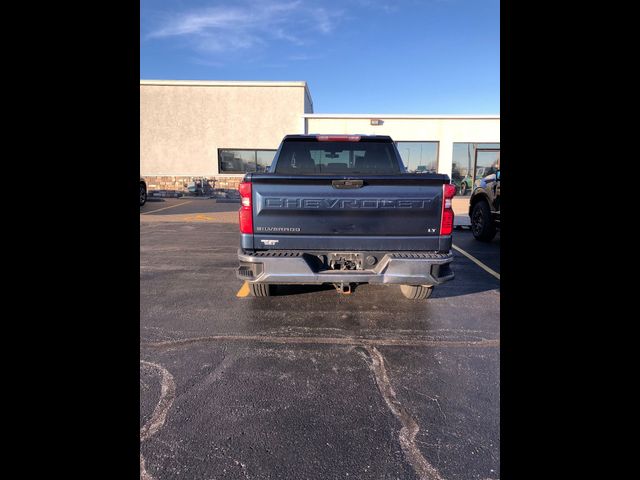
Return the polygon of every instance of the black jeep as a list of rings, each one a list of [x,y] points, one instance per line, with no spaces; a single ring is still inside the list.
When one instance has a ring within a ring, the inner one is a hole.
[[[140,206],[142,206],[146,203],[147,197],[147,185],[143,177],[140,177],[140,196],[139,198]]]
[[[469,211],[472,233],[477,240],[488,242],[492,240],[500,228],[500,172],[499,168],[492,171],[487,175],[480,179],[476,180],[472,194],[470,198]]]

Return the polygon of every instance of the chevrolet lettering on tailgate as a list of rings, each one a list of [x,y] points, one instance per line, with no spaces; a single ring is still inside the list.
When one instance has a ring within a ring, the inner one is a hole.
[[[389,208],[393,209],[408,208],[425,208],[431,205],[433,199],[350,199],[338,198],[326,199],[304,198],[282,198],[270,197],[264,199],[265,208],[302,209],[381,209]]]

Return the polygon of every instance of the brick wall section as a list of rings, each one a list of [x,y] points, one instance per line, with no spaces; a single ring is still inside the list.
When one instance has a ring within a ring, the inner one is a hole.
[[[215,189],[228,189],[237,190],[239,185],[242,180],[242,177],[214,177],[215,185]]]
[[[232,194],[237,191],[239,183],[243,180],[241,176],[236,176],[232,177],[224,176],[194,177],[188,176],[142,176],[147,184],[149,196],[172,197],[192,194],[187,187],[194,182],[202,182],[204,187],[202,193],[208,196],[216,195],[225,192]]]

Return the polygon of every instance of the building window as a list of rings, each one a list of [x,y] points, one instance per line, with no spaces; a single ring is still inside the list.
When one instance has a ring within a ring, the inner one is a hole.
[[[262,172],[267,172],[274,158],[276,150],[256,150],[256,158],[257,170],[255,171]]]
[[[433,142],[403,141],[398,141],[396,144],[405,167],[409,173],[436,173],[438,166],[438,150],[439,142]]]
[[[491,173],[499,165],[500,155],[500,143],[453,143],[453,149],[452,172],[452,181],[457,187],[457,195],[465,196],[470,194],[475,181]]]
[[[219,173],[224,174],[239,174],[251,172],[266,172],[271,164],[273,160],[276,150],[221,149],[220,149],[218,150],[219,166]]]

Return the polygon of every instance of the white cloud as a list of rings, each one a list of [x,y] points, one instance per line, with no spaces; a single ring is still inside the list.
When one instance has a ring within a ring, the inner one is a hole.
[[[289,60],[294,61],[307,61],[320,59],[324,55],[318,54],[311,55],[303,53],[302,54],[298,54],[290,55],[286,58]]]
[[[182,38],[188,40],[192,47],[202,52],[218,52],[246,50],[276,41],[297,45],[305,45],[316,36],[326,35],[332,32],[343,16],[343,12],[338,10],[329,10],[306,3],[301,0],[285,1],[273,3],[260,0],[251,0],[243,4],[224,5],[175,14],[167,18],[146,35],[147,40],[173,38]]]
[[[212,61],[200,58],[194,57],[190,59],[192,63],[199,65],[210,67],[224,67],[225,65],[224,63],[220,62]]]
[[[400,1],[398,0],[386,1],[388,0],[348,0],[353,3],[359,7],[375,11],[388,13],[397,12],[400,8]],[[426,0],[419,0],[418,4],[420,2],[424,3]]]

